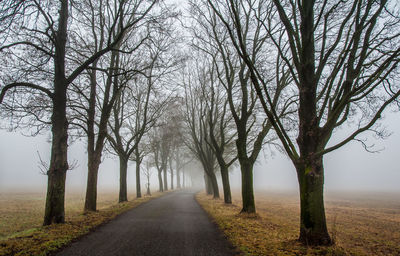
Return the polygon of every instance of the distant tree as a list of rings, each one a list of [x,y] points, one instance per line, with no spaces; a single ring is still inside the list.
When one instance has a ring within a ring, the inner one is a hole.
[[[147,182],[146,183],[146,195],[151,196],[150,184],[150,180],[152,173],[152,169],[151,164],[149,160],[145,160],[145,167],[142,172],[143,173],[145,177]]]
[[[211,145],[206,142],[209,141],[210,133],[210,128],[207,122],[207,95],[203,90],[206,86],[205,84],[210,82],[211,77],[209,75],[207,61],[201,55],[197,55],[193,63],[188,62],[187,70],[184,71],[183,82],[183,86],[185,90],[185,121],[188,131],[186,132],[188,135],[185,140],[186,145],[191,151],[198,161],[202,164],[205,176],[205,180],[206,190],[209,195],[212,192],[214,198],[220,198],[217,179],[215,174],[216,158]]]
[[[254,165],[264,144],[272,143],[276,137],[272,133],[272,124],[264,113],[256,93],[251,87],[251,71],[232,45],[228,31],[218,17],[219,14],[224,18],[229,19],[231,14],[228,3],[224,1],[192,1],[191,6],[191,12],[195,22],[191,30],[195,39],[193,46],[205,53],[215,69],[220,85],[225,89],[230,113],[233,118],[237,133],[236,144],[237,155],[240,166],[242,181],[242,202],[243,206],[241,212],[256,213],[253,183],[253,171]],[[246,43],[246,48],[250,53],[248,61],[254,64],[265,63],[269,61],[267,53],[262,51],[265,47],[267,37],[266,33],[260,33],[263,24],[252,18],[252,10],[261,8],[265,1],[246,1],[243,5],[249,5],[249,9],[241,10],[240,17],[245,29],[240,31],[240,36]],[[270,81],[272,86],[268,88],[272,95],[272,103],[277,109],[278,114],[282,117],[287,116],[293,102],[290,98],[284,97],[280,94],[287,85],[287,81],[281,77],[275,77],[266,67],[261,74]],[[277,61],[269,67],[273,70],[279,67],[282,62]],[[215,12],[212,8],[218,8]]]
[[[47,107],[51,113],[51,118],[49,122],[51,126],[52,136],[51,157],[48,173],[48,183],[44,221],[44,225],[64,222],[65,218],[64,206],[66,173],[68,169],[67,151],[68,145],[67,91],[76,78],[99,58],[119,45],[128,31],[155,6],[156,2],[141,1],[140,10],[137,15],[128,18],[121,14],[133,5],[133,1],[116,1],[111,7],[120,10],[116,16],[110,17],[110,23],[119,29],[113,35],[108,37],[102,48],[95,52],[88,54],[82,54],[80,63],[74,63],[71,59],[79,52],[69,47],[69,40],[78,34],[80,18],[73,15],[75,6],[67,0],[61,0],[57,2],[27,0],[25,1],[1,1],[0,6],[0,19],[2,31],[2,35],[0,50],[3,70],[1,79],[2,87],[0,95],[0,103],[4,101],[7,92],[11,92],[14,97],[7,99],[7,105],[12,106],[12,98],[20,96],[22,91],[24,98],[28,94],[41,97],[48,97],[46,101],[37,101],[42,104],[50,103],[52,107]]]
[[[395,1],[354,0],[350,1],[281,1],[275,0],[258,8],[252,8],[249,0],[243,3],[233,0],[216,2],[207,0],[218,17],[224,24],[232,44],[251,72],[250,76],[255,91],[287,154],[296,168],[300,191],[300,241],[305,244],[320,245],[330,245],[332,241],[327,229],[323,195],[324,174],[323,155],[339,148],[352,141],[361,141],[364,147],[368,149],[366,144],[357,137],[368,130],[379,136],[384,135],[383,131],[373,126],[380,119],[385,109],[393,103],[400,94],[399,88],[396,84],[399,78],[400,44],[400,16]],[[297,113],[297,134],[291,134],[281,117],[277,113],[268,89],[268,81],[261,75],[266,66],[254,64],[251,60],[252,53],[248,50],[246,40],[240,35],[247,29],[241,18],[245,9],[251,14],[253,19],[261,23],[260,33],[266,33],[276,50],[268,49],[271,55],[276,55],[283,60],[288,69],[292,84],[291,89],[293,94],[299,98]],[[332,135],[340,126],[356,123],[356,127],[340,142],[327,146]],[[222,7],[229,12],[230,16],[224,15]]]
[[[166,127],[165,123],[158,123],[152,130],[150,134],[150,146],[151,152],[153,156],[154,164],[156,168],[158,173],[159,187],[159,192],[168,191],[168,185],[166,180],[167,176],[166,174],[168,166],[168,160],[170,156],[171,150],[170,152],[171,146],[171,137],[170,130]],[[164,173],[164,178],[163,176]]]

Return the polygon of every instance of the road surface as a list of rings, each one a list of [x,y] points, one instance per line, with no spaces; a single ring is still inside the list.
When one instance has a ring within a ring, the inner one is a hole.
[[[143,204],[123,214],[72,244],[57,254],[59,256],[77,256],[82,255],[110,256],[114,255],[163,256],[169,255],[196,256],[204,255],[211,256],[219,256],[237,255],[231,245],[211,221],[205,212],[194,199],[195,191],[181,190],[172,192]]]

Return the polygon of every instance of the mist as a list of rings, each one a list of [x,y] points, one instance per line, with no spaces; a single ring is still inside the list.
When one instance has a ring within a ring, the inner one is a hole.
[[[374,144],[373,149],[381,151],[374,153],[366,152],[359,142],[353,142],[335,151],[328,154],[324,157],[325,169],[325,191],[351,191],[388,192],[400,193],[400,171],[397,163],[398,147],[400,143],[400,136],[398,127],[400,127],[400,116],[396,113],[388,113],[381,124],[392,134],[384,140],[376,139],[372,136],[362,135],[367,139],[368,144]],[[22,135],[28,131],[9,132],[4,130],[0,130],[0,192],[13,191],[37,191],[46,192],[47,176],[41,173],[39,166],[39,160],[38,151],[43,161],[48,162],[50,157],[49,133],[44,134],[34,137]],[[298,184],[295,170],[291,162],[285,155],[275,150],[271,151],[267,146],[259,157],[254,169],[254,186],[256,191],[271,190],[279,191],[283,190],[298,191]],[[71,144],[68,152],[70,163],[77,161],[77,167],[67,172],[66,191],[81,193],[85,192],[87,177],[87,156],[84,139]],[[100,166],[98,186],[100,191],[110,191],[117,192],[119,184],[119,166],[118,159],[112,155],[106,153]],[[240,189],[241,179],[240,172],[237,165],[231,168],[230,175],[232,189]],[[134,173],[135,163],[130,161],[128,169],[128,193],[133,193],[135,188],[135,178]],[[153,191],[157,190],[157,184],[156,170],[153,171],[150,183]],[[343,129],[333,136],[333,142],[347,132]],[[221,185],[220,175],[218,172],[217,176]],[[197,184],[205,183],[200,179]],[[144,177],[141,177],[143,184],[145,183]]]

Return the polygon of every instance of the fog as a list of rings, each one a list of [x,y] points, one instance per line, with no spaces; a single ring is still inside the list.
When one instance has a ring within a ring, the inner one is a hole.
[[[367,153],[359,142],[353,142],[325,156],[325,191],[352,191],[356,190],[369,191],[400,192],[400,170],[398,162],[400,139],[400,115],[396,113],[388,113],[382,123],[392,134],[385,140],[378,140],[364,134],[359,138],[368,138],[368,144],[375,144],[374,149],[383,149],[378,153]],[[0,129],[0,192],[30,190],[46,191],[47,177],[40,173],[38,151],[43,161],[49,161],[50,144],[49,143],[50,133],[33,137],[25,136],[20,133],[29,133],[25,131],[9,132]],[[292,164],[289,159],[278,151],[272,152],[266,148],[260,155],[259,159],[254,169],[254,178],[255,190],[298,190],[296,173]],[[67,192],[72,191],[84,193],[86,186],[87,168],[87,158],[84,140],[72,143],[69,148],[69,162],[77,161],[78,165],[75,169],[68,172],[67,177]],[[100,166],[99,175],[99,192],[106,191],[118,191],[119,173],[118,159],[106,153]],[[128,192],[135,192],[134,162],[131,162],[128,171]],[[240,188],[240,173],[237,166],[232,169],[230,176],[232,188]],[[157,189],[158,183],[156,171],[153,169],[151,184],[153,191]],[[347,129],[343,129],[334,135],[333,142],[346,133]],[[142,190],[146,179],[142,175]]]

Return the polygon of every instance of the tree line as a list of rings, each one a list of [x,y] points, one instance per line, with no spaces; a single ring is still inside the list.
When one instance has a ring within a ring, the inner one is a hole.
[[[177,13],[171,5],[162,1],[116,1],[86,0],[78,2],[63,0],[57,1],[4,1],[0,4],[1,66],[1,116],[12,120],[12,126],[36,128],[35,133],[50,127],[52,134],[51,158],[48,170],[48,187],[44,225],[64,221],[65,178],[69,166],[67,161],[68,141],[72,138],[87,139],[88,172],[85,211],[96,210],[98,170],[104,151],[118,156],[120,163],[120,202],[127,200],[127,164],[130,159],[136,162],[136,196],[141,197],[140,171],[142,162],[156,168],[160,191],[168,190],[168,171],[170,175],[170,188],[181,186],[184,167],[195,158],[201,165],[207,193],[219,198],[217,170],[221,176],[225,204],[232,203],[229,175],[232,166],[237,165],[241,171],[242,213],[256,213],[253,183],[253,168],[262,150],[279,150],[288,156],[297,172],[300,194],[300,241],[305,244],[326,245],[333,244],[326,223],[323,194],[324,188],[324,171],[323,156],[353,141],[359,141],[367,151],[371,147],[358,135],[369,132],[383,138],[388,134],[377,125],[385,109],[395,109],[400,91],[398,86],[400,53],[399,7],[394,1],[352,0],[344,1],[212,0],[188,1],[185,13]],[[351,132],[336,144],[330,141],[334,132],[342,127],[351,127]]]

